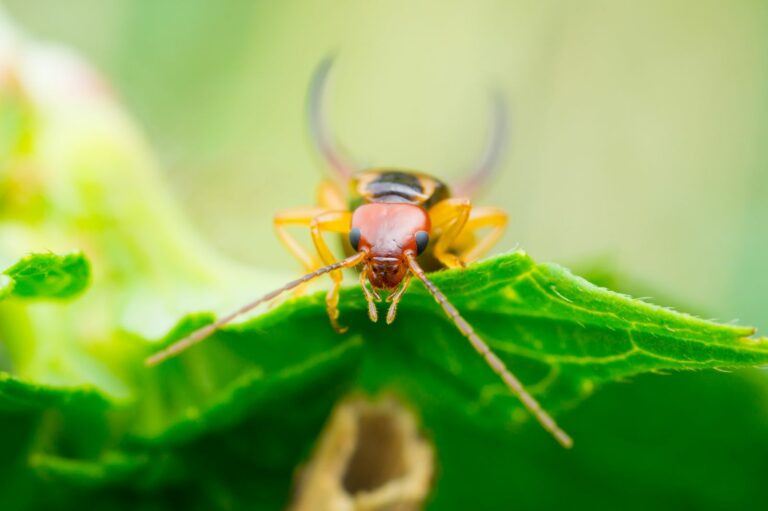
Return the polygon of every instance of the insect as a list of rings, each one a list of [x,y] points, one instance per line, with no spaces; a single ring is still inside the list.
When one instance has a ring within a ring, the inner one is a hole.
[[[468,198],[491,176],[498,162],[506,132],[505,108],[500,98],[495,100],[489,140],[482,156],[469,176],[456,187],[457,194],[453,196],[445,183],[427,174],[391,168],[359,170],[337,146],[329,133],[324,106],[327,78],[334,59],[330,58],[322,62],[315,74],[309,91],[308,110],[309,128],[316,147],[333,171],[333,177],[322,182],[318,191],[318,207],[285,210],[274,217],[277,236],[305,268],[305,275],[223,317],[148,358],[147,365],[154,365],[205,339],[221,327],[258,306],[323,275],[330,275],[332,284],[326,296],[326,306],[331,325],[338,333],[346,330],[339,322],[338,304],[343,269],[360,267],[359,278],[371,321],[378,320],[377,302],[382,302],[382,293],[387,293],[388,309],[385,322],[392,323],[395,319],[398,306],[414,276],[420,281],[475,349],[535,418],[565,447],[572,446],[572,440],[526,390],[521,382],[492,351],[427,275],[426,270],[463,267],[486,253],[500,237],[507,224],[507,215],[499,208],[474,208]],[[347,257],[338,261],[322,236],[328,232],[347,237]],[[304,226],[309,228],[317,255],[307,250],[286,230],[290,226]],[[350,191],[345,198],[344,186]]]

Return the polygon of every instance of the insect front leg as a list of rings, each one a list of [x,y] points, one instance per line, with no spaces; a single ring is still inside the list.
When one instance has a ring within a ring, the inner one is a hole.
[[[472,210],[462,231],[452,244],[451,251],[458,254],[459,258],[466,263],[476,261],[495,245],[504,232],[508,221],[508,216],[503,210],[491,207],[483,207]],[[489,229],[487,233],[482,236],[477,236],[476,231],[481,229]]]
[[[317,207],[295,208],[282,211],[276,214],[273,221],[277,236],[290,253],[299,260],[305,272],[311,272],[323,266],[323,262],[320,257],[304,248],[287,230],[288,226],[296,225],[310,227],[313,219],[322,214],[331,211],[345,209],[344,199],[338,184],[330,180],[323,180],[317,188]],[[306,287],[302,285],[293,292],[298,295],[302,295]]]
[[[302,265],[305,272],[310,272],[320,268],[323,264],[321,258],[311,253],[307,250],[287,231],[286,227],[294,225],[310,227],[313,219],[329,210],[321,208],[297,208],[282,211],[276,214],[273,220],[277,236],[291,254],[298,259]]]
[[[328,211],[314,218],[310,225],[312,238],[318,253],[325,264],[332,264],[336,259],[326,243],[322,235],[325,232],[330,232],[349,235],[352,215],[349,211]],[[338,307],[340,290],[343,277],[341,271],[337,270],[330,273],[333,284],[326,297],[326,307],[333,329],[340,333],[348,329],[339,325],[338,320],[339,314]]]
[[[464,228],[469,218],[471,210],[471,204],[468,199],[460,198],[450,198],[439,202],[429,210],[433,233],[438,237],[433,250],[434,257],[448,268],[460,268],[465,266],[465,262],[456,254],[451,251],[453,244]]]

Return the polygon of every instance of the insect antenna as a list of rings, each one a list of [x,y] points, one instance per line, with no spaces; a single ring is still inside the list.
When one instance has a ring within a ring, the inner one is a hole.
[[[288,283],[282,287],[269,293],[208,325],[197,330],[188,336],[147,358],[145,362],[145,366],[154,366],[167,359],[174,356],[208,337],[221,327],[229,323],[241,315],[250,311],[259,305],[275,298],[284,292],[295,288],[304,283],[335,270],[352,267],[360,263],[365,256],[365,252],[361,252],[339,262],[321,268]]]
[[[423,269],[419,266],[413,253],[409,251],[406,255],[410,269],[425,286],[435,299],[452,319],[458,329],[469,341],[478,353],[483,356],[488,365],[498,374],[510,390],[516,395],[531,414],[537,419],[544,429],[551,433],[562,446],[569,448],[573,445],[572,439],[558,426],[554,420],[526,390],[520,380],[509,371],[504,363],[493,352],[489,347],[475,332],[471,326],[459,313],[432,281],[428,279]]]
[[[330,132],[327,120],[325,104],[328,76],[336,57],[332,55],[325,58],[319,65],[314,75],[310,86],[307,107],[307,117],[311,139],[320,153],[342,181],[346,182],[357,168],[340,149],[336,141]]]
[[[456,196],[468,198],[474,196],[489,180],[498,168],[507,142],[508,128],[507,109],[505,100],[501,93],[495,93],[492,97],[492,112],[488,139],[483,152],[465,179],[455,187]]]

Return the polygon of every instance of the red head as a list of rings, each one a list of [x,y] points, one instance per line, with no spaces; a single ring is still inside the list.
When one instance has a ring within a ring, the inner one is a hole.
[[[416,205],[404,203],[370,203],[358,207],[353,214],[350,235],[350,241],[355,250],[367,252],[365,262],[369,280],[375,289],[393,289],[398,286],[408,271],[408,263],[405,256],[407,250],[419,255],[428,245],[430,226],[429,215],[425,209]]]

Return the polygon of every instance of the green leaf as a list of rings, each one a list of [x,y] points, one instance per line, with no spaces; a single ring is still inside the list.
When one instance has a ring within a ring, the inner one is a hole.
[[[333,389],[320,401],[327,404],[343,392],[345,375],[357,376],[357,384],[371,392],[390,389],[414,403],[435,439],[446,482],[436,488],[450,496],[469,501],[474,491],[445,490],[459,484],[466,465],[454,461],[478,453],[453,448],[455,431],[488,439],[477,450],[491,457],[490,445],[505,446],[504,455],[526,460],[529,453],[520,446],[533,443],[538,451],[559,453],[559,447],[538,426],[469,345],[423,287],[415,282],[402,302],[395,324],[370,323],[359,286],[344,288],[341,299],[342,323],[350,327],[348,334],[337,335],[329,325],[322,292],[285,301],[282,305],[241,324],[231,325],[176,358],[145,372],[155,381],[144,383],[146,408],[134,432],[141,443],[158,448],[164,445],[182,447],[189,464],[201,456],[207,460],[216,452],[221,468],[235,461],[277,467],[287,460],[282,452],[265,458],[267,451],[260,448],[246,456],[242,445],[291,443],[308,434],[265,436],[264,425],[288,412],[269,413],[275,401],[299,414],[320,390]],[[473,265],[464,270],[438,272],[430,276],[546,408],[562,414],[592,393],[601,384],[649,372],[758,365],[768,363],[768,347],[764,340],[751,339],[752,328],[714,323],[628,297],[593,285],[555,264],[536,264],[526,253],[516,252]],[[158,349],[210,321],[211,316],[199,315],[182,322],[154,349]],[[577,448],[593,439],[567,414],[560,422],[574,434]],[[486,508],[492,509],[502,492],[491,472],[484,473],[490,480],[471,484],[490,488]],[[611,416],[606,412],[599,427],[611,430]],[[221,445],[237,446],[232,453],[221,452]],[[225,469],[209,476],[218,481]],[[619,396],[625,385],[611,391]],[[542,486],[548,472],[541,470]],[[240,490],[229,490],[246,500]]]
[[[0,297],[11,294],[16,297],[30,299],[69,299],[81,293],[88,285],[90,278],[90,266],[85,256],[81,252],[64,255],[57,255],[52,253],[28,255],[2,273],[12,281],[0,282]]]
[[[84,488],[127,484],[132,473],[175,452],[184,465],[220,448],[225,437],[235,450],[218,454],[221,468],[247,445],[302,445],[300,452],[257,450],[246,457],[255,470],[279,466],[286,479],[322,420],[323,412],[288,436],[285,428],[267,434],[263,425],[276,417],[268,411],[280,402],[282,417],[288,409],[307,410],[307,399],[326,410],[358,374],[358,384],[370,390],[394,389],[417,404],[424,414],[466,423],[467,418],[482,426],[479,435],[510,434],[508,427],[528,417],[519,404],[466,342],[425,289],[416,282],[404,299],[394,325],[374,324],[367,319],[364,300],[357,285],[342,291],[342,321],[351,327],[349,334],[339,335],[330,328],[324,306],[324,292],[289,300],[270,311],[244,323],[228,327],[200,345],[152,370],[140,365],[148,350],[126,354],[137,402],[120,413],[122,427],[107,426],[115,406],[94,388],[63,388],[40,386],[3,376],[3,402],[7,411],[64,410],[68,428],[52,430],[56,444],[83,443],[76,456],[60,456],[55,448],[29,451],[30,469],[41,477]],[[751,328],[713,323],[599,288],[553,264],[537,264],[521,251],[476,264],[465,270],[435,273],[432,278],[497,353],[551,411],[568,409],[591,393],[598,384],[644,372],[753,365],[768,363],[768,348],[763,340],[750,339]],[[170,343],[211,320],[210,314],[188,316],[159,345]],[[84,420],[106,430],[90,440],[81,437],[72,425]],[[193,478],[204,472],[205,462],[193,462],[199,468],[177,477]],[[541,438],[545,433],[530,425],[524,429],[518,431]],[[119,457],[102,457],[99,450],[121,448]],[[232,499],[241,492],[232,487]],[[217,480],[218,471],[208,475]]]
[[[309,312],[316,317],[316,307],[304,308],[304,299],[286,304],[244,325],[236,325],[216,334],[208,341],[176,358],[150,369],[141,365],[136,371],[136,386],[142,389],[142,398],[138,403],[139,413],[131,432],[142,443],[172,445],[189,442],[209,432],[238,424],[245,417],[271,404],[277,398],[289,403],[318,391],[330,393],[329,402],[337,398],[350,383],[360,359],[363,343],[360,336],[339,336],[317,317],[313,320],[320,327],[320,336],[306,336],[305,324],[293,315]],[[180,322],[159,345],[169,344],[212,320],[212,315],[191,315]]]
[[[47,484],[58,470],[63,480],[71,481],[80,477],[80,484],[88,476],[99,479],[102,484],[116,479],[119,474],[116,461],[109,457],[99,465],[100,451],[112,442],[110,417],[119,406],[96,385],[41,381],[18,373],[0,371],[0,450],[5,453],[0,470],[0,492],[4,497],[3,504],[12,509],[25,509],[35,499],[45,496],[55,500],[66,487]],[[88,285],[90,273],[89,263],[81,253],[59,256],[50,253],[28,255],[0,275],[0,299],[23,298],[16,303],[8,302],[2,314],[4,331],[10,334],[27,332],[23,311],[32,304],[27,299],[63,299],[75,297]],[[17,369],[20,364],[11,357],[5,361],[3,350],[0,354],[0,369]],[[37,339],[27,338],[28,349],[33,352]],[[49,325],[53,330],[65,328],[62,322]],[[13,321],[17,321],[21,328],[14,329]],[[58,303],[52,307],[66,306]],[[0,345],[6,349],[12,345]]]
[[[571,408],[592,393],[599,384],[649,372],[749,366],[768,364],[768,343],[763,339],[751,339],[752,328],[714,323],[599,288],[554,264],[537,264],[522,251],[478,263],[465,270],[443,271],[431,277],[494,350],[551,412]],[[422,286],[416,283],[401,302],[401,309],[394,325],[370,324],[359,287],[346,288],[341,295],[342,322],[351,326],[349,334],[338,336],[329,326],[322,293],[287,301],[280,307],[243,324],[231,326],[168,364],[176,369],[198,367],[223,348],[231,359],[250,359],[273,366],[263,374],[269,375],[288,360],[313,359],[321,353],[334,354],[333,346],[340,346],[362,337],[366,354],[359,383],[369,389],[394,388],[424,406],[437,405],[501,428],[528,417],[516,399],[476,353]],[[234,406],[238,397],[225,386],[213,410]],[[184,380],[198,381],[191,369]],[[204,421],[207,413],[205,408],[195,410]],[[228,376],[234,382],[239,377],[237,369]],[[297,381],[302,379],[302,371],[293,372]]]
[[[46,385],[22,380],[0,371],[0,411],[24,411],[51,408],[74,407],[80,410],[102,412],[110,407],[111,401],[96,388],[87,385],[77,386],[60,386]]]
[[[768,488],[765,484],[768,419],[766,374],[752,370],[727,374],[712,371],[679,373],[668,376],[644,375],[631,385],[608,385],[568,416],[568,425],[577,443],[571,451],[565,451],[538,432],[535,423],[514,433],[499,429],[481,431],[456,417],[447,417],[435,409],[423,411],[425,427],[431,432],[438,449],[440,470],[428,510],[469,509],[487,511],[502,509],[560,509],[579,510],[616,509],[636,511],[653,509],[658,511],[748,509],[768,498]]]
[[[465,270],[432,274],[436,283],[495,352],[549,410],[554,411],[571,408],[593,392],[599,384],[649,372],[752,366],[768,364],[768,341],[750,338],[753,328],[715,323],[651,304],[592,285],[556,264],[538,264],[522,251],[481,262]],[[391,327],[370,327],[366,336],[375,355],[368,358],[370,369],[363,377],[367,387],[376,389],[389,382],[421,402],[437,402],[452,408],[456,412],[501,425],[528,416],[520,411],[520,405],[463,338],[422,286],[414,286],[402,302],[400,315]],[[358,290],[349,290],[342,299],[359,315],[365,309]]]
[[[80,252],[66,255],[57,255],[52,253],[27,255],[0,275],[0,299],[9,297],[51,299],[71,298],[82,292],[89,283],[90,273],[90,265],[84,255]],[[92,385],[55,385],[39,382],[32,382],[6,372],[0,372],[0,412],[40,410],[51,408],[78,408],[85,410],[103,411],[111,407],[111,401],[99,389]]]

